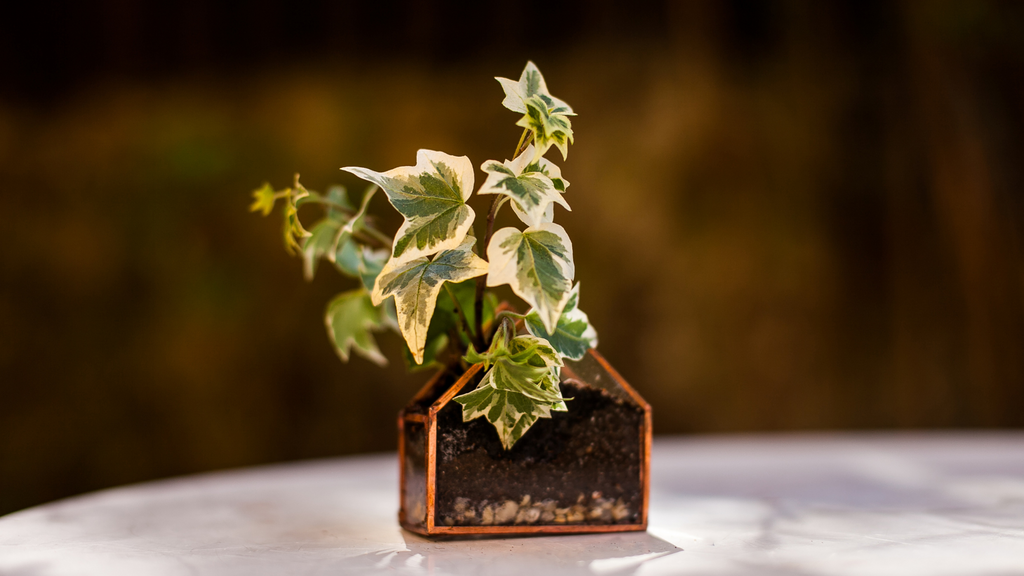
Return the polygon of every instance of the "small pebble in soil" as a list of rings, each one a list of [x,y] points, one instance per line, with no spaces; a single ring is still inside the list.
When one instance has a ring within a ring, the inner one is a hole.
[[[494,524],[509,524],[515,519],[520,506],[513,501],[507,500],[494,512]]]
[[[447,525],[478,525],[569,524],[589,522],[609,523],[627,521],[631,518],[632,513],[622,499],[603,498],[601,492],[594,492],[589,499],[584,494],[580,494],[575,505],[562,508],[557,506],[558,502],[550,499],[534,502],[530,495],[524,495],[517,504],[515,500],[506,500],[500,503],[481,502],[475,506],[468,498],[458,497],[453,506],[455,516],[445,516],[443,522]]]

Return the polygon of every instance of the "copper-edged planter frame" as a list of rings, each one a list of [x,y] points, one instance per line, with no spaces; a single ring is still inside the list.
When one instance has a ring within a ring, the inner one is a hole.
[[[588,354],[643,413],[639,433],[639,476],[640,498],[639,521],[624,523],[503,524],[479,525],[449,525],[439,524],[436,517],[437,491],[438,413],[480,373],[482,365],[471,366],[461,377],[423,411],[423,400],[438,393],[435,389],[446,375],[444,370],[435,374],[400,413],[398,418],[399,436],[400,500],[399,521],[404,529],[426,536],[559,534],[603,533],[646,530],[648,521],[652,419],[650,406],[599,353],[591,349]],[[408,446],[407,433],[425,435],[425,451],[413,442]],[[568,364],[562,371],[563,381],[581,380]],[[425,492],[417,490],[420,474],[425,485]],[[414,408],[419,401],[420,409]]]

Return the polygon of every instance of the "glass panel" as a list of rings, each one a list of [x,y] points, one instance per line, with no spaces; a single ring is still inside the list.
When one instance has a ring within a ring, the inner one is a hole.
[[[406,521],[415,525],[424,525],[426,517],[426,443],[427,437],[424,423],[405,420],[404,425],[403,439],[404,445],[404,482],[403,491]]]
[[[435,525],[532,525],[629,524],[641,522],[642,494],[641,471],[643,464],[643,411],[596,360],[589,356],[563,372],[562,390],[568,401],[568,412],[554,412],[551,419],[540,419],[511,450],[504,450],[492,425],[482,418],[462,423],[460,404],[451,401],[438,412]]]

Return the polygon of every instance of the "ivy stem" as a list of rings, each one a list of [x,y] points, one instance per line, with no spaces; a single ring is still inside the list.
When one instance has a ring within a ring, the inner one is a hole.
[[[479,343],[482,347],[481,349],[485,348],[487,343],[483,330],[483,324],[482,320],[483,312],[483,299],[486,286],[486,274],[477,278],[474,302],[474,307],[476,326],[476,332],[479,337]],[[497,213],[508,197],[503,195],[498,195],[492,202],[490,210],[488,214],[486,232],[483,244],[484,255],[486,258],[486,248],[489,244],[494,232],[494,224]]]
[[[391,248],[393,241],[393,239],[372,227],[366,224],[360,231],[365,232],[369,236],[381,243],[382,247]]]
[[[486,348],[487,340],[483,331],[483,300],[486,287],[486,276],[477,277],[474,304],[476,337],[482,350]],[[486,261],[486,252],[493,234],[495,219],[500,208],[509,198],[504,195],[497,195],[493,200],[488,215],[486,232],[481,249],[484,253],[483,256]],[[520,138],[513,155],[513,160],[521,154],[533,139],[531,129],[525,128]]]
[[[523,132],[520,138],[513,156],[513,160],[517,157],[528,143],[526,139],[527,134],[531,133],[527,127]]]
[[[525,320],[527,316],[522,314],[517,313],[509,310],[504,310],[497,315],[495,319],[495,323],[499,323],[506,318],[513,318],[518,320],[521,319]]]
[[[460,318],[464,329],[469,337],[478,345],[482,345],[478,334],[474,333],[471,325],[460,302],[446,281],[443,285],[446,291],[452,300]]]
[[[520,140],[520,144],[518,145],[515,153],[513,159],[514,159],[524,152],[527,147],[533,142],[533,132],[526,128],[523,135]],[[527,134],[529,136],[527,139]]]

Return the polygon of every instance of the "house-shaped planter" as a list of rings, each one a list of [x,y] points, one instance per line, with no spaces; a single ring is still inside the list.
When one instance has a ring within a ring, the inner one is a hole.
[[[424,535],[579,533],[645,530],[647,525],[651,436],[651,408],[596,351],[590,350],[580,361],[568,361],[561,371],[563,395],[568,399],[568,412],[552,412],[552,417],[539,419],[510,450],[503,449],[494,427],[483,418],[462,422],[462,406],[452,398],[475,388],[484,374],[477,364],[459,376],[449,371],[438,372],[399,414],[400,503],[399,521],[405,529]]]

